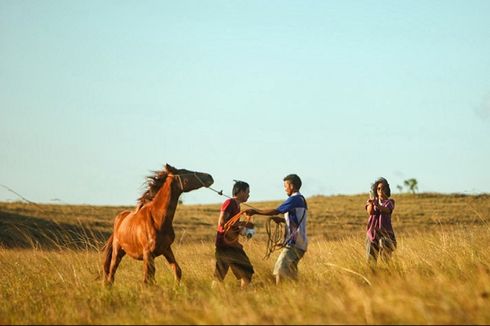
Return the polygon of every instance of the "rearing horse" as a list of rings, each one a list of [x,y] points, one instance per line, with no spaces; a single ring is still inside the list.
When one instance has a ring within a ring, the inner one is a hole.
[[[104,282],[112,285],[117,268],[123,257],[127,254],[134,259],[143,260],[144,266],[144,283],[154,282],[155,269],[154,258],[163,254],[173,270],[176,281],[180,282],[182,272],[172,252],[171,245],[174,241],[175,235],[172,223],[177,206],[179,196],[184,192],[188,192],[203,187],[209,187],[214,181],[210,174],[174,168],[166,163],[164,170],[155,172],[155,175],[148,177],[148,188],[138,201],[138,205],[134,211],[125,210],[118,214],[114,221],[114,230],[104,247]]]

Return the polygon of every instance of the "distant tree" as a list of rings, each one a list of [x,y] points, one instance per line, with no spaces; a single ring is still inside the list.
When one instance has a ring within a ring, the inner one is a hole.
[[[403,189],[404,188],[400,185],[398,185],[396,186],[399,192],[401,193]]]
[[[416,179],[415,178],[411,178],[404,181],[404,185],[406,186],[407,190],[413,194],[415,194],[418,189],[418,183]]]

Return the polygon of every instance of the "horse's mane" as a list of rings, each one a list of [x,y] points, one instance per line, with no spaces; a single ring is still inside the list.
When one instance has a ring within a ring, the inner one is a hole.
[[[148,202],[152,201],[156,194],[160,189],[165,182],[166,178],[167,178],[168,174],[164,169],[160,171],[153,171],[154,174],[146,177],[147,181],[147,190],[143,194],[138,200],[138,207],[142,206]]]

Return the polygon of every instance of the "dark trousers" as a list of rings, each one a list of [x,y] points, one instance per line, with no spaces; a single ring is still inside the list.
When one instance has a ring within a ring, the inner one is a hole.
[[[230,268],[237,279],[248,278],[246,279],[251,280],[254,273],[253,267],[248,257],[244,251],[242,247],[216,247],[215,256],[216,259],[215,276],[218,280],[223,281],[227,273]]]

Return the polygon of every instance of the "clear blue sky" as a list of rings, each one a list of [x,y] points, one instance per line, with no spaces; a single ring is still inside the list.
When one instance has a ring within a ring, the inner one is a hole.
[[[396,194],[396,185],[411,177],[418,179],[420,191],[476,193],[490,192],[490,1],[203,1],[96,1],[0,0],[0,182],[32,201],[80,204],[133,205],[142,191],[146,175],[168,163],[180,168],[209,172],[215,179],[214,187],[230,194],[234,178],[251,183],[251,201],[285,199],[281,178],[292,172],[303,178],[304,196],[367,193],[371,182],[380,175],[387,178]],[[182,196],[185,203],[218,203],[224,199],[209,190],[201,189]],[[0,200],[15,200],[20,198],[0,186]]]

